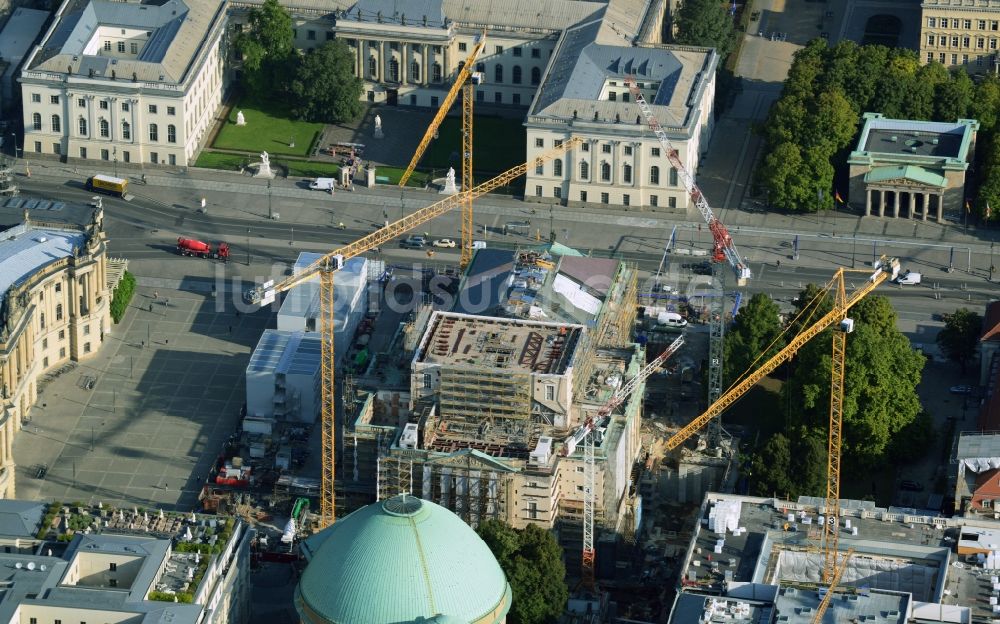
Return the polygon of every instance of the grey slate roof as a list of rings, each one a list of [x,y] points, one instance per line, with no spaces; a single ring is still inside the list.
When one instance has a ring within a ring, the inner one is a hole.
[[[387,22],[400,23],[404,17],[408,25],[420,24],[426,15],[428,26],[440,26],[445,24],[445,15],[442,5],[442,0],[358,0],[347,12],[346,19],[350,21],[377,22],[380,18]]]
[[[714,70],[718,55],[712,49],[681,46],[633,46],[628,44],[610,45],[597,42],[607,23],[607,19],[591,21],[566,30],[556,50],[556,55],[532,106],[530,115],[555,117],[632,124],[642,113],[635,102],[598,100],[606,81],[615,81],[620,87],[627,76],[634,76],[638,82],[658,82],[658,91],[649,102],[662,126],[685,127],[691,109],[692,91],[700,87],[699,78]]]
[[[65,73],[71,67],[73,73],[88,75],[92,69],[95,76],[110,77],[114,71],[117,79],[128,80],[135,74],[137,80],[172,83],[182,82],[209,32],[217,20],[224,18],[222,0],[167,0],[159,4],[94,0],[69,0],[61,17],[34,57],[30,68]],[[120,59],[98,55],[83,55],[84,49],[98,28],[103,26],[151,29],[151,34],[137,59]]]
[[[531,28],[555,32],[591,18],[603,11],[607,5],[605,3],[577,0],[547,0],[536,2],[521,0],[443,0],[444,13],[448,18],[461,24],[505,26],[516,28]]]
[[[7,537],[33,537],[37,532],[46,509],[46,505],[40,502],[17,500],[8,500],[0,509],[0,535]]]
[[[42,268],[58,260],[71,256],[74,247],[82,246],[87,238],[82,232],[61,230],[53,228],[39,228],[23,224],[0,233],[0,303],[5,297],[7,292],[11,287],[22,283]]]

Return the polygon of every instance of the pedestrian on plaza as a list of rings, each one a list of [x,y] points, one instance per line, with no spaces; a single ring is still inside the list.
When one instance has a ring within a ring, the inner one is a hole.
[[[776,267],[779,268],[781,264],[780,259],[776,261]]]
[[[154,300],[158,298],[158,291],[154,291],[153,296],[153,298]]]
[[[229,325],[229,333],[232,333],[232,325]]]

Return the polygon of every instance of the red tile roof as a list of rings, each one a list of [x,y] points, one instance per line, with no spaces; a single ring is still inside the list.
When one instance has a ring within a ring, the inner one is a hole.
[[[987,305],[983,323],[983,330],[980,341],[1000,341],[1000,300],[991,302]]]

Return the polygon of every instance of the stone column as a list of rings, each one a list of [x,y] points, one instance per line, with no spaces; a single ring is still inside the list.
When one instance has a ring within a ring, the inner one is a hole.
[[[88,272],[86,276],[87,280],[88,310],[91,314],[95,310],[96,304],[96,280],[97,270],[96,272],[96,266],[92,270]]]
[[[403,85],[407,85],[408,81],[410,66],[410,44],[405,42],[400,42],[400,60],[401,58],[400,66],[400,83]]]
[[[379,41],[379,57],[377,66],[379,70],[378,82],[382,83],[385,82],[386,62],[387,62],[385,54],[386,45],[386,41]]]
[[[620,146],[620,141],[611,141],[612,145],[612,153],[611,174],[609,182],[613,187],[619,178],[620,154],[619,156]]]
[[[443,52],[442,80],[442,81],[446,81],[451,72],[450,63],[450,47],[451,43],[449,41],[448,44],[442,46]]]
[[[363,80],[365,80],[367,76],[366,69],[366,65],[364,56],[364,52],[367,48],[367,41],[360,39],[356,39],[356,48],[355,52],[357,67],[356,75]]]
[[[936,219],[939,224],[944,222],[943,214],[944,210],[943,195],[942,193],[942,200],[937,210]]]
[[[926,193],[922,193],[923,201],[922,209],[925,213],[927,211],[930,201],[930,194],[925,192]],[[911,215],[911,218],[915,218],[917,215]]]
[[[872,189],[866,187],[865,190],[866,197],[865,210],[865,216],[870,216],[872,209]]]
[[[420,46],[420,61],[423,66],[420,69],[420,84],[426,87],[430,83],[431,67],[434,63],[433,59],[434,55],[430,44],[425,43]]]
[[[911,190],[909,198],[909,206],[908,217],[912,219],[916,206],[916,193]]]
[[[590,143],[589,160],[589,172],[588,179],[585,181],[589,184],[593,182],[599,176],[599,172],[595,169],[597,141],[598,140],[592,139],[588,142]]]

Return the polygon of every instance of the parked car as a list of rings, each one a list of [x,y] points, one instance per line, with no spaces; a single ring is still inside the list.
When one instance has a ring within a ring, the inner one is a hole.
[[[902,480],[899,487],[903,490],[917,492],[923,491],[924,488],[922,484],[912,480]]]
[[[411,249],[420,249],[426,246],[427,242],[426,238],[424,236],[412,235],[400,241],[400,247]]]
[[[966,395],[971,394],[973,390],[972,386],[968,385],[957,385],[950,388],[950,392],[953,394],[962,395]]]
[[[456,243],[453,239],[445,238],[440,239],[436,239],[432,243],[434,247],[447,248],[452,248],[456,247]]]
[[[686,263],[682,265],[682,268],[692,270],[695,274],[702,275],[710,275],[712,272],[712,267],[710,261],[701,261],[703,262],[691,263]]]
[[[899,275],[896,281],[898,285],[916,285],[921,283],[922,277],[920,273],[908,270]]]
[[[487,246],[485,241],[478,240],[474,240],[471,244],[471,249],[476,250],[485,249]]]

